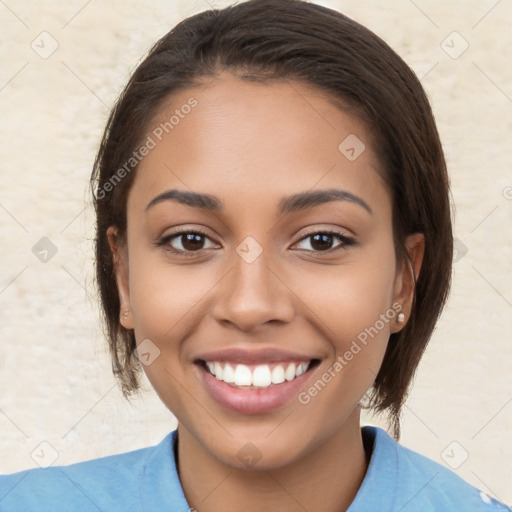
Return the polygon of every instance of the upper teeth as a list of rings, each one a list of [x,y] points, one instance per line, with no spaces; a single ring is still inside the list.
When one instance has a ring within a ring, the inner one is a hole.
[[[272,384],[280,384],[286,380],[290,381],[306,372],[311,362],[298,364],[294,363],[280,363],[274,366],[271,371],[269,364],[264,364],[258,365],[252,368],[243,364],[232,365],[228,363],[214,362],[206,362],[208,368],[211,374],[219,380],[239,386],[245,386],[268,387]]]

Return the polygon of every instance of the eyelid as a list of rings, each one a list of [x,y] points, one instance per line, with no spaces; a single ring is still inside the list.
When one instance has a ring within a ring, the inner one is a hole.
[[[319,223],[313,226],[315,227],[307,227],[300,230],[296,236],[301,240],[305,237],[315,235],[313,234],[322,233],[331,234],[341,236],[348,239],[353,239],[355,242],[355,236],[349,229],[339,226],[332,226],[318,227]]]

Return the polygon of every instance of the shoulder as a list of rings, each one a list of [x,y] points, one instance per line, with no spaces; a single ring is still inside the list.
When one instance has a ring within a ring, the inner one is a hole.
[[[35,510],[39,512],[66,510],[82,511],[95,510],[121,511],[125,512],[138,511],[140,502],[139,490],[148,462],[162,450],[172,450],[172,443],[175,432],[171,432],[158,445],[132,451],[63,466],[56,466],[45,468],[36,468],[6,475],[0,475],[0,512],[19,512]]]
[[[445,466],[397,443],[382,429],[374,427],[364,427],[370,429],[375,438],[374,445],[375,454],[380,456],[393,466],[392,470],[395,474],[394,483],[395,489],[393,510],[400,510],[404,512],[426,512],[442,510],[446,512],[459,512],[463,510],[470,510],[474,512],[512,512],[512,509],[471,485]],[[378,461],[384,470],[386,461]]]

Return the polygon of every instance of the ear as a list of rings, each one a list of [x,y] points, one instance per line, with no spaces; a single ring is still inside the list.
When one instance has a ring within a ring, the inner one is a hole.
[[[117,228],[111,225],[107,230],[107,236],[112,254],[114,269],[119,297],[120,305],[120,323],[127,329],[133,329],[133,319],[131,311],[131,306],[129,290],[128,269],[127,247],[125,243],[121,243],[119,237]]]
[[[415,289],[415,281],[419,276],[423,260],[425,247],[424,233],[415,233],[408,236],[405,243],[407,252],[409,259],[405,259],[398,270],[395,281],[393,304],[398,303],[402,306],[400,312],[404,314],[404,322],[399,324],[395,322],[392,327],[391,332],[397,332],[401,330],[411,315],[412,305]]]

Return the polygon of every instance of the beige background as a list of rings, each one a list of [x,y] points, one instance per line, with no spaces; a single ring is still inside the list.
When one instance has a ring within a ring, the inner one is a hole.
[[[143,396],[127,403],[116,386],[99,324],[93,277],[92,256],[93,217],[87,179],[109,109],[135,66],[151,45],[181,19],[215,4],[204,1],[100,1],[36,2],[8,0],[0,4],[0,106],[1,110],[0,187],[0,334],[2,353],[0,360],[0,474],[37,466],[35,452],[45,461],[60,465],[127,451],[159,442],[177,424],[146,382]],[[420,76],[433,104],[450,169],[456,214],[455,233],[459,240],[451,298],[422,362],[404,412],[402,443],[449,467],[471,483],[511,504],[512,498],[510,482],[512,415],[512,390],[510,374],[512,359],[512,158],[509,144],[512,131],[511,2],[494,0],[454,2],[432,0],[356,1],[330,1],[317,2],[340,10],[369,27],[386,40]],[[48,237],[59,251],[46,263],[39,261],[31,249],[42,237]],[[53,44],[58,44],[57,50],[48,57]]]

